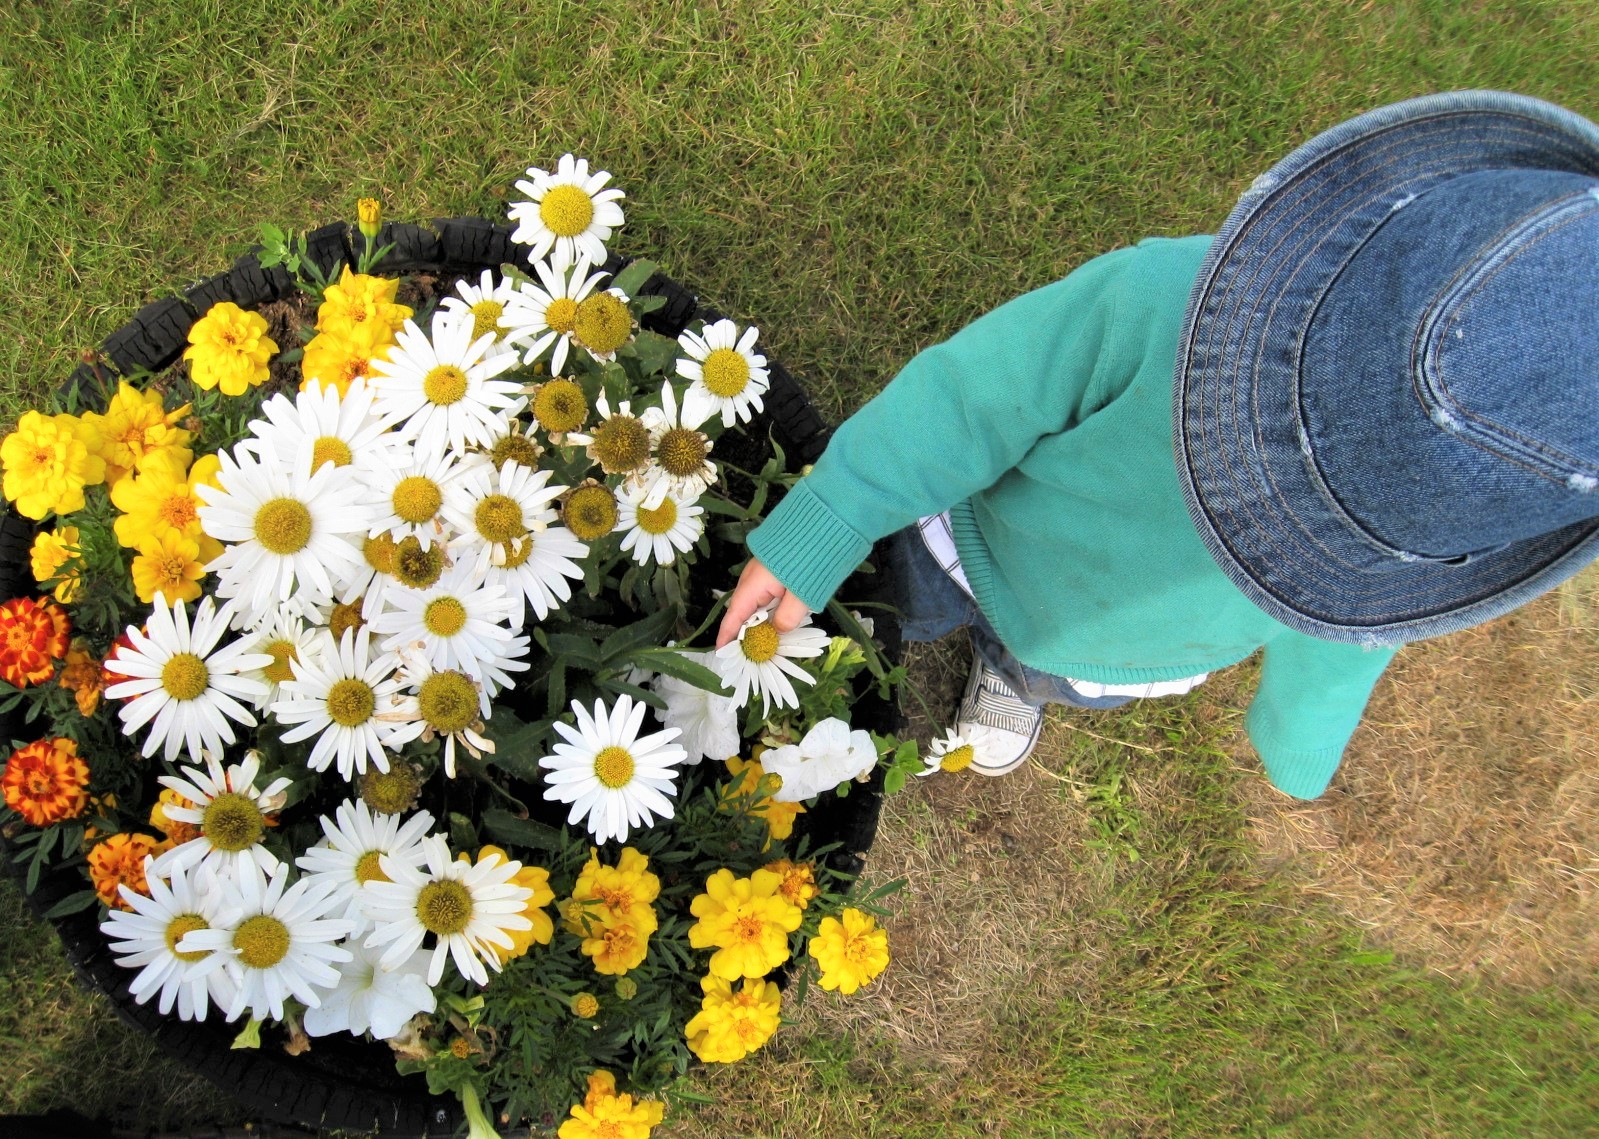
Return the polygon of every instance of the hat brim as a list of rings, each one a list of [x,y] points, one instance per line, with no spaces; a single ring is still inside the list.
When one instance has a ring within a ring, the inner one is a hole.
[[[1300,420],[1298,385],[1306,333],[1323,297],[1345,267],[1397,207],[1448,178],[1480,170],[1526,168],[1599,175],[1599,129],[1579,116],[1542,101],[1501,92],[1469,91],[1412,99],[1352,119],[1306,143],[1255,181],[1234,208],[1201,265],[1187,308],[1174,374],[1173,435],[1179,481],[1193,522],[1214,559],[1240,590],[1276,621],[1331,641],[1392,645],[1454,631],[1505,613],[1565,579],[1599,554],[1599,518],[1489,552],[1451,561],[1376,559],[1319,484]]]

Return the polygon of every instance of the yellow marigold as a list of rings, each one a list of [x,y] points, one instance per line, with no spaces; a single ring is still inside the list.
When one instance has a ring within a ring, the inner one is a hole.
[[[706,881],[706,891],[691,901],[691,913],[699,919],[688,931],[690,944],[694,949],[717,948],[708,965],[711,974],[729,981],[762,977],[789,958],[788,935],[799,927],[803,917],[801,909],[779,894],[782,877],[766,869],[756,869],[749,878],[737,878],[726,868],[714,872]]]
[[[581,952],[590,958],[597,973],[605,975],[619,976],[640,965],[647,955],[649,938],[656,925],[655,913],[652,908],[648,911],[649,927],[645,928],[631,919],[613,919],[607,922],[591,922],[580,946]]]
[[[20,689],[49,679],[55,671],[55,663],[64,657],[68,649],[71,625],[66,612],[52,601],[37,602],[30,598],[17,598],[0,605],[0,678]]]
[[[73,526],[64,526],[51,531],[41,531],[36,537],[30,550],[31,569],[36,581],[42,585],[54,580],[53,595],[58,602],[70,603],[76,593],[80,579],[80,572],[74,567],[63,572],[64,568],[79,559],[80,530]]]
[[[200,825],[169,818],[166,812],[167,807],[192,808],[196,805],[171,788],[163,788],[160,792],[156,803],[151,807],[148,823],[164,835],[171,845],[176,846],[200,836],[202,832]]]
[[[595,849],[591,847],[591,857],[581,870],[568,903],[562,907],[565,929],[575,934],[583,934],[593,922],[608,923],[618,920],[629,920],[646,934],[653,933],[659,925],[652,905],[660,891],[660,879],[648,869],[648,858],[634,848],[625,846],[615,867],[600,863]]]
[[[738,993],[732,992],[730,981],[711,975],[702,979],[703,998],[700,1011],[684,1025],[689,1048],[703,1061],[709,1063],[730,1063],[738,1061],[763,1046],[778,1029],[781,1018],[781,994],[775,984],[759,980],[745,980]]]
[[[766,822],[770,839],[783,840],[791,837],[795,818],[806,810],[802,803],[777,802],[770,794],[780,785],[780,777],[766,772],[758,759],[745,760],[739,757],[732,757],[726,761],[730,772],[737,778],[723,790],[721,805],[724,810],[733,810],[733,802],[743,796],[756,796],[748,802],[747,813]],[[769,777],[764,789],[760,785],[763,777]]]
[[[25,517],[42,520],[48,513],[69,514],[85,507],[83,488],[101,483],[105,477],[105,462],[98,454],[98,437],[93,426],[72,415],[45,416],[35,410],[24,413],[16,429],[0,443],[0,463],[4,472],[0,489]]]
[[[87,643],[81,640],[73,640],[70,644],[58,677],[58,685],[73,692],[80,714],[86,717],[92,716],[98,706],[106,681],[102,661],[88,649]]]
[[[152,459],[142,470],[112,487],[110,493],[113,505],[123,512],[115,521],[114,528],[120,545],[139,550],[149,538],[175,533],[196,543],[198,560],[204,564],[222,553],[222,545],[203,532],[197,509],[203,504],[195,489],[201,485],[212,485],[220,464],[214,455],[201,457],[191,467],[174,455]]]
[[[574,1016],[580,1019],[592,1019],[597,1016],[600,1010],[600,1004],[598,999],[593,993],[585,991],[574,995],[569,1002],[570,1008]]]
[[[549,876],[547,869],[525,864],[510,880],[512,884],[533,890],[523,913],[533,923],[530,930],[506,930],[514,944],[508,949],[489,943],[502,963],[526,953],[533,944],[546,945],[553,939],[554,922],[544,908],[555,899],[548,882]],[[488,845],[478,850],[477,861],[481,862],[491,855],[498,855],[503,861],[511,861],[510,856],[498,846]]]
[[[558,1139],[649,1139],[652,1129],[664,1119],[665,1105],[655,1100],[634,1100],[630,1094],[617,1095],[615,1078],[609,1071],[597,1070],[589,1075],[584,1103],[572,1105],[568,1118],[557,1131]]]
[[[78,755],[76,742],[67,738],[56,738],[37,741],[15,751],[7,761],[0,784],[5,803],[33,825],[41,827],[75,817],[83,813],[89,801],[86,789],[89,779],[88,767]]]
[[[192,603],[202,592],[200,581],[206,576],[198,542],[174,530],[169,530],[160,536],[152,535],[140,543],[138,555],[131,564],[131,576],[137,595],[142,602],[153,603],[158,593],[169,606],[179,600]]]
[[[89,873],[96,892],[102,903],[113,908],[128,910],[132,908],[120,895],[118,887],[125,884],[134,893],[149,895],[145,874],[145,860],[147,856],[158,855],[170,846],[149,836],[136,833],[113,834],[94,846],[88,854]]]
[[[176,426],[192,410],[188,403],[171,413],[165,412],[161,393],[151,390],[141,391],[123,380],[104,414],[86,412],[82,418],[98,432],[98,453],[105,463],[105,480],[113,486],[131,472],[142,468],[147,459],[158,454],[178,455],[185,466],[193,456],[188,448],[192,434]]]
[[[822,972],[820,984],[824,990],[836,990],[845,995],[853,994],[860,987],[871,982],[885,970],[890,960],[886,931],[879,928],[872,916],[854,908],[845,908],[840,918],[824,917],[816,935],[810,939],[808,952],[820,965]]]
[[[363,197],[358,200],[357,205],[358,228],[363,235],[372,240],[377,238],[382,224],[383,210],[381,202],[376,199]]]
[[[354,273],[345,265],[338,283],[329,286],[324,292],[324,302],[318,307],[317,332],[333,332],[353,339],[365,336],[368,343],[376,344],[398,332],[413,314],[411,307],[395,303],[399,280]],[[380,327],[385,331],[381,335],[376,331]]]
[[[803,910],[820,892],[816,882],[813,863],[797,863],[787,859],[780,859],[767,864],[762,868],[779,875],[782,880],[778,891],[787,901]]]
[[[214,305],[190,329],[188,337],[190,346],[182,356],[190,365],[191,380],[199,387],[208,390],[219,387],[225,395],[236,396],[265,382],[269,376],[268,360],[279,351],[277,344],[267,335],[268,323],[260,314],[244,310],[232,302],[224,301]]]
[[[352,383],[357,379],[372,379],[374,362],[386,359],[395,342],[386,324],[377,324],[369,330],[377,335],[375,339],[365,331],[349,334],[321,332],[306,344],[301,364],[301,391],[315,384],[334,387],[341,397],[347,394]]]

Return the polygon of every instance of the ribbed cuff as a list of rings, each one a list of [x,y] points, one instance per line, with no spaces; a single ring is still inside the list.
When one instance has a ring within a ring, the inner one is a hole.
[[[1272,716],[1255,700],[1247,713],[1245,723],[1247,734],[1261,758],[1268,778],[1275,788],[1294,798],[1312,800],[1323,794],[1340,764],[1348,739],[1336,746],[1312,750],[1295,750],[1283,746],[1271,723]]]
[[[748,545],[753,554],[792,592],[814,611],[822,610],[847,576],[869,556],[872,546],[816,496],[803,478],[787,494],[761,525],[749,535]]]

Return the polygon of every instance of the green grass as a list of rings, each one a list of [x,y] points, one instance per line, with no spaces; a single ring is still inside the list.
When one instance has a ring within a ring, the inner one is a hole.
[[[1093,253],[1146,236],[1215,229],[1246,182],[1294,145],[1360,109],[1438,88],[1510,87],[1598,116],[1599,11],[1589,1],[945,0],[937,3],[436,1],[435,4],[289,0],[266,8],[190,0],[172,4],[26,3],[0,13],[0,419],[54,384],[143,301],[222,269],[261,219],[308,226],[350,214],[357,195],[378,194],[399,218],[500,212],[514,178],[570,149],[600,161],[628,191],[628,226],[617,244],[657,260],[728,312],[759,323],[768,342],[834,418],[859,405],[918,349]],[[780,1078],[802,1089],[789,1134],[979,1135],[1552,1135],[1596,1134],[1599,1039],[1589,997],[1464,986],[1374,956],[1338,918],[1302,910],[1290,884],[1260,877],[1251,859],[1228,768],[1191,703],[1169,727],[1180,735],[1185,774],[1159,809],[1139,804],[1114,782],[1123,753],[1084,752],[1077,766],[1100,791],[1063,811],[1091,811],[1098,843],[1084,852],[1084,871],[1102,878],[1084,923],[1108,932],[1093,993],[1049,995],[1055,1015],[1018,1020],[997,1062],[949,1083],[862,1034],[798,1033],[769,1062],[711,1080],[727,1100],[763,1106],[773,1119]],[[145,1089],[170,1078],[104,1005],[74,989],[49,940],[1,890],[7,971],[0,975],[1,1101],[14,1111],[68,1104],[129,1118]],[[136,1115],[143,1127],[225,1110],[200,1093]]]

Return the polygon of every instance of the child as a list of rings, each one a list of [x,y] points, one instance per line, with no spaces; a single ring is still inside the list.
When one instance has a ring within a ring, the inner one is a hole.
[[[1101,708],[1187,688],[1264,647],[1263,672],[1245,724],[1272,784],[1293,797],[1314,798],[1326,789],[1377,679],[1399,644],[1464,628],[1504,613],[1572,575],[1599,552],[1599,127],[1559,107],[1502,92],[1460,92],[1400,102],[1340,125],[1292,153],[1246,191],[1216,238],[1151,240],[1093,259],[1063,280],[1013,300],[917,358],[835,435],[823,457],[749,539],[753,557],[732,594],[719,645],[768,604],[780,633],[823,604],[880,537],[890,536],[908,639],[930,639],[968,625],[976,653],[956,730],[978,742],[979,771],[999,775],[1022,764],[1036,743],[1046,702]]]

